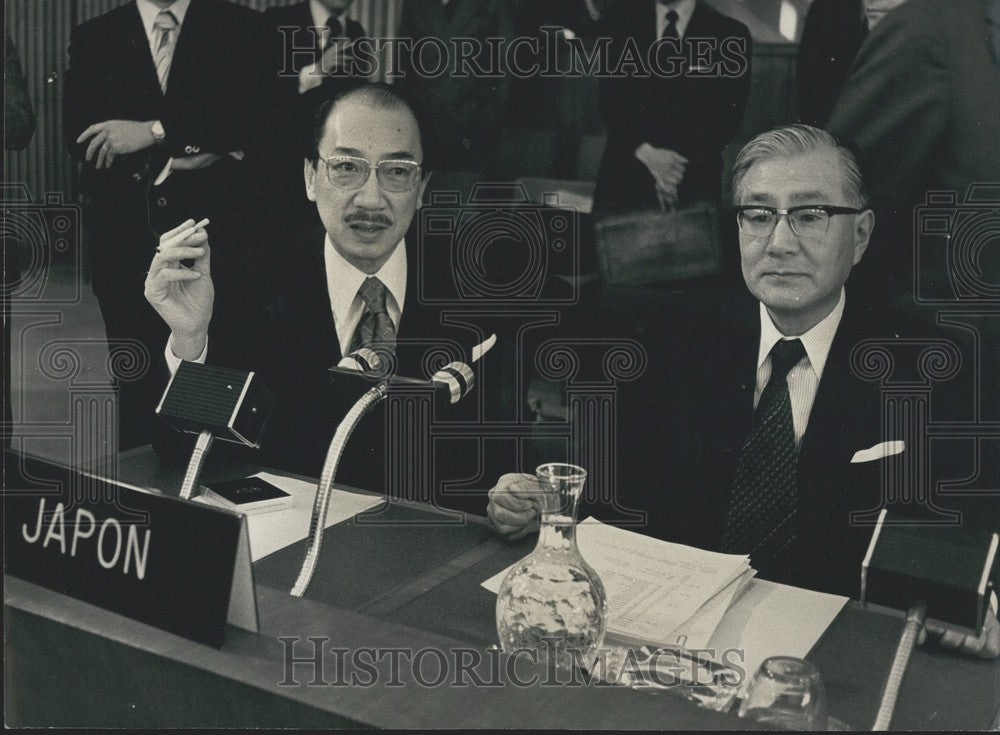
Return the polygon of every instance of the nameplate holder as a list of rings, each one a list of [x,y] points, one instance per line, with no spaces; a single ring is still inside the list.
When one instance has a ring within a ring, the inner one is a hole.
[[[6,573],[175,634],[216,648],[223,646],[227,623],[255,633],[259,628],[246,518],[237,513],[128,486],[5,450],[5,475],[3,502]]]

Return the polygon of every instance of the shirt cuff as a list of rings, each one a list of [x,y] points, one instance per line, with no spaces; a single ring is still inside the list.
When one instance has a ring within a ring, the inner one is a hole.
[[[182,359],[176,356],[172,348],[172,334],[168,339],[165,349],[164,355],[169,372],[172,376],[180,365]],[[207,357],[208,341],[206,337],[206,342],[201,354],[191,362],[204,364]]]

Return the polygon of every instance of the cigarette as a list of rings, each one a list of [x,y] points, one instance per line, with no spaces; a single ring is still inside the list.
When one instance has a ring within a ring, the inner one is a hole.
[[[188,237],[198,230],[203,228],[209,223],[209,219],[205,218],[194,225],[182,231],[166,242],[161,245],[161,249],[172,247],[178,243],[182,242]]]

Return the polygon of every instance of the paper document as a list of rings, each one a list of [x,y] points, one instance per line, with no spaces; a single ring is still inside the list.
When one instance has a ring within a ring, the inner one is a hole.
[[[577,525],[577,541],[582,555],[601,577],[608,596],[608,634],[626,640],[662,645],[677,644],[675,632],[719,593],[726,590],[730,601],[738,588],[728,589],[750,569],[747,556],[721,554],[663,541],[613,527],[589,518]],[[497,593],[507,569],[483,583],[484,587]],[[702,628],[708,625],[696,626],[692,623],[690,633],[707,638]],[[718,612],[710,607],[707,611],[714,617]],[[723,613],[728,601],[721,602]]]
[[[272,512],[247,516],[251,556],[253,562],[307,537],[318,484],[281,475],[265,472],[260,472],[255,475],[291,494],[293,498],[292,507]],[[329,527],[385,502],[384,498],[334,489],[331,494],[325,527]],[[206,502],[199,495],[195,502]]]
[[[742,665],[749,679],[765,658],[781,655],[804,658],[842,609],[849,598],[789,586],[764,580],[754,579],[725,615],[706,647],[720,652],[735,649],[743,652],[744,659]],[[734,662],[740,659],[730,657]]]

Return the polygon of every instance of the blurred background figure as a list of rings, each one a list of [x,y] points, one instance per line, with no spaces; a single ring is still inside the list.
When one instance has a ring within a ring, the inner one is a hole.
[[[498,148],[498,133],[506,103],[507,78],[482,78],[458,68],[458,55],[451,44],[452,39],[471,38],[482,44],[482,52],[469,62],[488,69],[491,64],[486,38],[512,39],[517,3],[500,0],[408,0],[403,4],[400,31],[401,38],[413,39],[414,58],[404,51],[401,55],[399,69],[403,75],[396,82],[414,98],[420,100],[431,116],[435,136],[440,147],[440,169],[444,171],[464,171],[492,175],[497,168]],[[437,43],[418,43],[424,38],[436,38],[448,45],[448,58],[441,58],[444,49]]]
[[[23,72],[15,45],[10,35],[5,32],[4,111],[4,151],[15,151],[24,149],[33,137],[37,125]],[[13,241],[9,240],[4,226],[2,246],[4,353],[3,376],[3,396],[4,446],[10,446],[10,433],[12,425],[11,386],[11,339],[10,300],[11,292],[20,280],[20,254]]]
[[[892,293],[899,306],[913,310],[918,288],[922,297],[954,298],[948,252],[931,250],[922,233],[914,231],[915,209],[926,204],[928,192],[953,192],[954,201],[947,215],[963,208],[989,206],[990,201],[968,202],[970,184],[1000,182],[1000,74],[991,41],[990,0],[954,0],[946,5],[932,0],[909,0],[886,14],[871,14],[877,24],[861,47],[850,76],[835,105],[827,129],[855,142],[860,148],[879,225],[878,234],[869,251],[868,264],[859,274],[873,292]],[[985,279],[1000,271],[1000,248],[986,246],[978,253],[976,267]],[[996,185],[988,196],[995,208],[998,194]]]
[[[821,127],[825,125],[838,95],[847,79],[854,58],[868,32],[863,0],[813,0],[807,13],[798,52],[798,87],[799,117],[802,122]]]
[[[366,80],[359,72],[352,53],[352,43],[366,34],[363,25],[347,16],[353,0],[307,0],[292,5],[267,8],[265,12],[268,37],[272,43],[270,81],[273,85],[273,110],[275,117],[273,132],[268,138],[268,177],[271,183],[267,205],[275,221],[306,221],[316,219],[315,206],[307,200],[302,179],[303,161],[306,156],[314,115],[320,104],[348,87]]]
[[[614,4],[603,19],[599,35],[612,38],[609,55],[612,70],[633,42],[642,56],[660,39],[677,39],[659,47],[660,68],[668,71],[677,65],[677,74],[622,73],[600,80],[600,110],[608,135],[594,194],[594,214],[657,208],[665,197],[670,204],[682,204],[697,199],[718,199],[721,192],[722,152],[739,128],[750,91],[750,36],[747,27],[697,0],[649,1]],[[746,62],[734,68],[732,62],[723,63],[724,43],[736,42],[740,51],[730,45],[728,56],[740,55]],[[703,53],[706,40],[712,43],[711,54]],[[623,71],[635,68],[633,64],[624,63]],[[694,39],[698,39],[700,51],[696,53]]]

